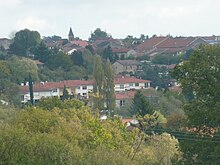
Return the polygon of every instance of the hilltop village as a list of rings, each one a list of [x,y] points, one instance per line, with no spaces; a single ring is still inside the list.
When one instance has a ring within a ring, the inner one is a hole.
[[[88,41],[80,39],[71,27],[66,39],[56,35],[44,37],[39,32],[26,29],[16,32],[12,39],[0,38],[0,164],[94,164],[98,165],[109,164],[136,165],[143,164],[162,165],[181,164],[219,164],[219,145],[220,141],[219,128],[220,121],[219,117],[220,61],[220,36],[214,36],[160,36],[154,35],[150,37],[144,34],[139,37],[134,37],[130,35],[123,39],[117,39],[99,28],[93,31]]]
[[[89,100],[89,93],[93,92],[93,86],[94,84],[92,76],[93,75],[94,55],[97,54],[104,60],[109,60],[112,65],[114,73],[114,87],[116,103],[116,107],[122,107],[128,104],[134,96],[134,89],[148,89],[152,88],[161,89],[172,89],[176,91],[180,91],[178,84],[170,75],[170,71],[175,67],[175,65],[188,58],[193,50],[197,48],[201,45],[218,45],[220,41],[218,36],[179,37],[167,36],[160,36],[154,35],[151,37],[142,34],[139,39],[129,35],[124,39],[116,39],[98,27],[92,34],[88,41],[80,39],[74,35],[71,27],[68,34],[68,39],[64,39],[58,36],[45,37],[41,38],[39,33],[30,31],[26,29],[16,34],[14,40],[3,38],[0,39],[1,55],[2,60],[8,56],[18,55],[13,59],[21,62],[34,63],[29,65],[30,72],[33,72],[34,102],[38,101],[43,97],[55,96],[61,98],[63,94],[64,85],[72,97]],[[28,85],[28,70],[25,70],[26,73],[20,70],[24,76],[17,79],[15,83],[20,83],[19,92],[22,103],[30,102],[30,95]],[[33,42],[34,45],[24,46],[21,38],[19,42],[19,34],[22,35],[22,33],[36,33],[35,36],[26,39],[25,42]],[[146,94],[150,97],[156,97],[152,95]],[[25,57],[23,58],[15,58],[17,57]]]

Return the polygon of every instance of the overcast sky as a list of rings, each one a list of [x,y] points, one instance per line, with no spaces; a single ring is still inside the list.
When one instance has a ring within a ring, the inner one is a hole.
[[[43,36],[47,36],[58,35],[66,39],[71,25],[74,35],[84,39],[88,39],[92,31],[99,27],[109,33],[115,38],[124,38],[128,35],[132,35],[138,37],[142,34],[152,36],[153,34],[160,35],[187,36],[216,35],[220,34],[220,0],[107,0],[28,0],[0,0],[0,18],[1,22],[0,33],[0,38],[12,36],[13,32],[26,28],[33,30],[37,30]]]

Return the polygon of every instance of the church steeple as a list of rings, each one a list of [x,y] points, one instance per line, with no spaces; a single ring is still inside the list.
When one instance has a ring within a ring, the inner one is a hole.
[[[74,40],[74,36],[71,26],[69,32],[68,37],[69,41],[73,41]]]

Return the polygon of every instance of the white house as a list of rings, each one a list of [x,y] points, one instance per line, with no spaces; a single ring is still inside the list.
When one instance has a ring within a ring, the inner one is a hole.
[[[55,82],[43,82],[35,84],[33,84],[33,88],[34,100],[37,101],[41,99],[43,97],[50,97],[54,96],[59,98],[62,97],[63,93],[64,85],[69,94],[78,98],[83,98],[81,97],[88,99],[89,97],[89,93],[94,91],[93,90],[93,80],[65,80],[67,81]],[[148,80],[144,80],[133,77],[118,77],[114,79],[115,88],[114,86],[115,92],[122,92],[131,90],[136,89],[146,89],[150,88],[150,81]],[[27,86],[22,85],[24,86],[20,86],[20,91],[22,99],[22,102],[26,102],[30,100],[29,88],[28,84]]]
[[[123,77],[119,77],[114,80],[115,88],[115,92],[120,92],[128,90],[136,89],[137,90],[142,89],[146,89],[150,88],[150,82],[152,82],[148,80],[144,80],[133,77],[125,77],[121,76]]]

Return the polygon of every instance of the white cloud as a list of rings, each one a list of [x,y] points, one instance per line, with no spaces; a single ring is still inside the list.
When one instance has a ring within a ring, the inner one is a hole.
[[[50,25],[46,20],[35,17],[25,17],[27,18],[18,19],[15,25],[16,27],[14,28],[18,29],[18,30],[27,28],[31,30],[44,31],[46,31],[50,29],[51,27]]]
[[[12,6],[13,4],[13,6],[21,4],[21,0],[0,0],[1,7]]]

